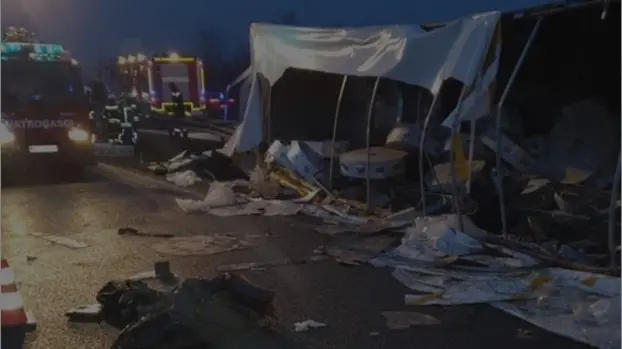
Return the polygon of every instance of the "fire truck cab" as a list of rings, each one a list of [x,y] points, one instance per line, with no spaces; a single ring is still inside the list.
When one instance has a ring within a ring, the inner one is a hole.
[[[95,161],[92,143],[94,140],[90,129],[88,107],[80,71],[77,63],[61,45],[30,42],[14,42],[4,40],[1,44],[1,78],[2,110],[0,128],[1,159],[3,171],[41,165],[76,170],[81,170]]]
[[[169,86],[171,82],[176,85],[183,96],[187,116],[196,115],[203,115],[206,110],[205,86],[203,65],[200,59],[193,57],[182,57],[177,54],[173,53],[167,56],[152,58],[149,63],[148,76],[148,81],[150,93],[151,111],[162,114],[171,115],[173,112],[172,92]]]

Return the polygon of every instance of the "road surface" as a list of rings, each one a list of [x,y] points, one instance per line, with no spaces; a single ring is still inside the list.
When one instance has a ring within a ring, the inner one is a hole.
[[[107,281],[126,277],[152,268],[154,261],[169,260],[174,272],[182,276],[214,276],[216,267],[232,263],[257,262],[306,258],[318,246],[326,242],[323,237],[313,232],[312,222],[296,217],[285,218],[241,217],[222,218],[200,215],[186,215],[177,208],[174,199],[180,193],[134,174],[97,168],[81,178],[68,182],[35,180],[2,189],[2,214],[3,254],[14,269],[26,305],[39,322],[37,330],[29,335],[27,348],[38,349],[108,349],[117,331],[104,324],[68,324],[63,313],[74,306],[93,303],[97,291]],[[326,328],[292,334],[302,348],[368,349],[457,348],[558,348],[571,349],[583,346],[545,332],[487,306],[406,308],[403,304],[403,294],[409,292],[390,276],[390,271],[369,266],[345,267],[329,261],[308,264],[281,266],[242,272],[250,281],[277,292],[276,305],[279,319],[285,327],[292,328],[294,322],[310,319],[326,323]],[[119,236],[116,229],[127,226],[150,232],[169,233],[181,236],[225,234],[244,236],[251,234],[257,239],[252,248],[209,256],[173,256],[156,253],[153,247],[162,238]],[[417,326],[404,330],[388,330],[382,311],[419,311],[440,319],[440,325]],[[89,246],[80,248],[71,248],[31,235],[33,233],[66,237]]]

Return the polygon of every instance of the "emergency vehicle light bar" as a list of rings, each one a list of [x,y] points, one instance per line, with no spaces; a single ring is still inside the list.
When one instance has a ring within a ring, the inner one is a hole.
[[[21,58],[22,54],[28,53],[28,58],[37,61],[52,61],[69,59],[68,54],[61,45],[53,44],[20,43],[10,43],[2,42],[0,48],[0,56],[3,61]]]
[[[59,56],[65,52],[63,46],[55,44],[48,44],[26,43],[1,43],[0,52],[4,54],[17,54],[25,50],[30,50],[35,53],[40,54],[44,54],[55,55]]]
[[[169,57],[156,57],[152,59],[154,60],[153,61],[157,63],[192,63],[196,61],[196,58],[188,57],[173,58],[173,59]]]

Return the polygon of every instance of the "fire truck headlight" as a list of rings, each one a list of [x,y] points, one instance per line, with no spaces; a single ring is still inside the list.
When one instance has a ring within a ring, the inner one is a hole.
[[[5,145],[13,143],[15,141],[15,137],[13,133],[8,127],[8,126],[3,123],[0,123],[0,143],[1,145]]]
[[[75,127],[68,131],[68,136],[72,141],[79,142],[87,142],[91,140],[91,138],[88,132],[79,128]]]

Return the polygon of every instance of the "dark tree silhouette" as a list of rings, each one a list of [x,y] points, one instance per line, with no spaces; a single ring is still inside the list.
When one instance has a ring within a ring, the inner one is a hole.
[[[289,11],[284,13],[278,17],[273,21],[271,21],[275,24],[289,25],[293,26],[295,25],[299,25],[300,23],[296,14],[294,11]]]
[[[197,52],[203,61],[205,70],[207,89],[223,91],[228,84],[241,74],[250,65],[250,48],[248,39],[238,42],[232,47],[227,44],[219,31],[210,25],[206,25],[199,28],[197,42]],[[294,11],[287,11],[269,22],[276,24],[289,25],[300,25],[300,21]]]

